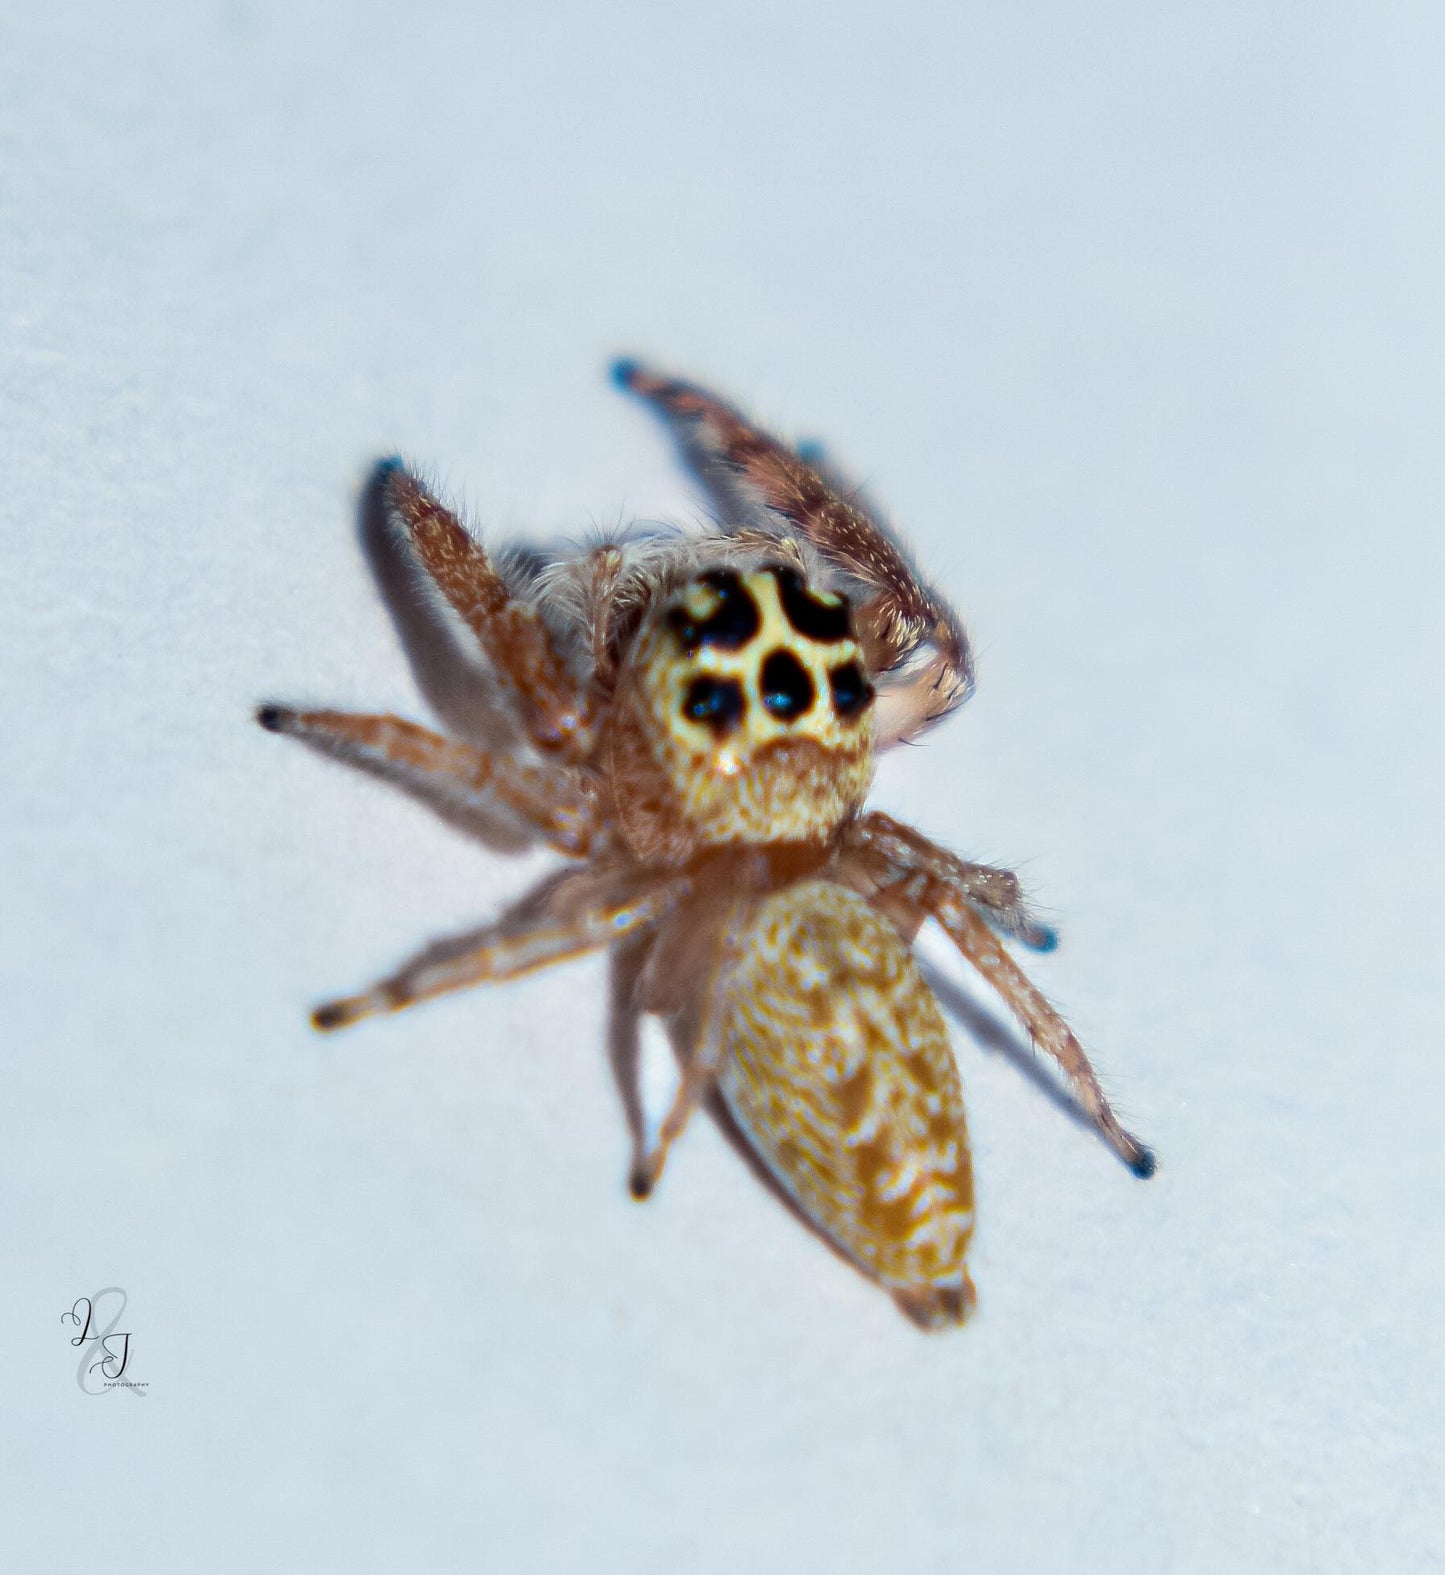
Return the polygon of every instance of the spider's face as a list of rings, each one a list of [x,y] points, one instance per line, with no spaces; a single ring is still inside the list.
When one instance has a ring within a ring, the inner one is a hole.
[[[682,857],[700,848],[730,844],[823,841],[862,799],[872,774],[872,687],[844,598],[810,588],[796,568],[779,566],[746,573],[720,569],[701,575],[651,612],[627,661],[613,726],[613,776],[624,833],[640,857]]]

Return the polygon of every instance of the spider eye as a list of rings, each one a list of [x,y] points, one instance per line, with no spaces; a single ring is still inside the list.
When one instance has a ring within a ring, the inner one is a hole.
[[[728,571],[715,571],[705,575],[688,587],[682,605],[672,609],[668,617],[686,652],[693,655],[702,645],[729,651],[740,650],[757,635],[762,622],[756,602],[735,573]]]
[[[779,567],[772,571],[777,581],[780,603],[785,616],[795,632],[812,641],[823,643],[837,643],[848,638],[851,631],[850,607],[845,597],[834,595],[819,595],[810,589],[799,572],[791,567]]]
[[[857,663],[849,661],[831,670],[829,676],[834,706],[841,718],[848,719],[862,711],[874,699],[874,689]]]
[[[784,722],[792,722],[806,713],[813,705],[815,698],[814,684],[805,667],[790,651],[781,648],[769,655],[761,667],[761,686],[763,705],[770,714]]]
[[[745,707],[745,700],[741,685],[733,680],[720,680],[700,676],[689,685],[682,712],[690,720],[707,726],[720,735],[730,731],[742,717]]]

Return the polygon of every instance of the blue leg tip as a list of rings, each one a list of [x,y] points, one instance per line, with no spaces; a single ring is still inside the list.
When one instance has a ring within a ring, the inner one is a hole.
[[[612,363],[609,369],[610,380],[619,388],[629,390],[633,387],[641,369],[639,363],[631,358],[619,358]]]

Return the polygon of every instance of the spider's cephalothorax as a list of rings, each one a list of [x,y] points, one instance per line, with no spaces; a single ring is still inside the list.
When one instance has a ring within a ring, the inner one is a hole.
[[[618,823],[631,851],[639,858],[681,863],[698,852],[728,845],[825,844],[865,795],[872,772],[872,705],[874,694],[845,597],[811,588],[793,566],[769,565],[751,572],[717,568],[694,578],[656,606],[642,627],[621,670],[604,746],[616,797]]]
[[[968,644],[948,604],[923,584],[888,533],[820,470],[701,389],[623,363],[616,378],[662,411],[719,508],[720,529],[704,536],[618,540],[546,565],[518,558],[504,574],[455,517],[398,463],[378,469],[375,495],[420,567],[467,626],[508,693],[520,740],[492,752],[393,717],[262,707],[260,723],[392,780],[445,811],[505,808],[572,863],[480,934],[426,951],[371,990],[319,1007],[312,1020],[323,1029],[616,944],[624,1017],[653,1012],[669,1025],[683,1071],[679,1090],[652,1143],[635,1120],[632,1191],[645,1197],[696,1104],[714,1091],[768,1174],[825,1239],[926,1327],[961,1322],[974,1301],[965,1258],[973,1226],[972,1172],[960,1082],[938,1007],[910,951],[919,926],[932,917],[1059,1065],[1096,1128],[1139,1176],[1153,1173],[1153,1155],[1118,1123],[1075,1036],[1018,968],[1003,939],[1047,949],[1053,934],[1031,919],[1012,873],[963,861],[885,815],[863,809],[876,754],[915,737],[965,700],[973,684]]]

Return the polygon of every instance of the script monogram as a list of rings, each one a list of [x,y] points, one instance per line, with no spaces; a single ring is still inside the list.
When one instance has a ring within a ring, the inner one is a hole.
[[[126,1388],[136,1395],[144,1396],[144,1387],[121,1382],[129,1361],[131,1332],[117,1330],[127,1303],[126,1293],[121,1287],[113,1286],[97,1290],[92,1296],[79,1298],[61,1318],[61,1322],[69,1322],[80,1331],[69,1342],[80,1351],[76,1380],[82,1392],[91,1395],[102,1394],[113,1388]],[[105,1327],[100,1327],[103,1315],[97,1307],[107,1297],[119,1298],[118,1304]]]

